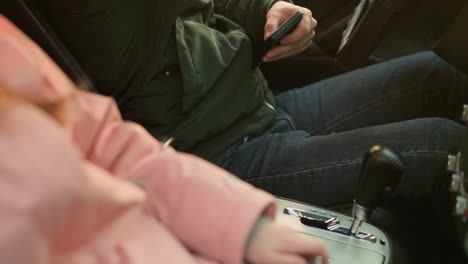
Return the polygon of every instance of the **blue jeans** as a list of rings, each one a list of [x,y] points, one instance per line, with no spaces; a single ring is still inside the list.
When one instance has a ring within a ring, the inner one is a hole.
[[[390,197],[411,201],[431,197],[448,196],[447,187],[449,177],[445,172],[448,154],[455,152],[460,145],[465,127],[456,122],[461,115],[463,103],[468,103],[468,78],[431,52],[424,52],[364,68],[307,86],[280,94],[276,98],[278,110],[277,120],[273,127],[263,135],[251,139],[243,144],[232,147],[213,162],[258,187],[276,195],[324,206],[343,204],[351,202],[364,154],[375,144],[387,146],[401,154],[406,167],[401,182]]]

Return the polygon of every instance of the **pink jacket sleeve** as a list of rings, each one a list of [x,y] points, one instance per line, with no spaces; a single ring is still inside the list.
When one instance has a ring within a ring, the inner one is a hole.
[[[253,225],[264,211],[273,216],[273,200],[271,196],[231,177],[227,172],[201,159],[191,155],[178,153],[169,147],[164,147],[139,126],[128,122],[123,122],[112,100],[80,91],[73,104],[76,112],[76,124],[74,130],[74,137],[79,147],[89,160],[109,171],[118,177],[143,183],[146,187],[154,213],[188,248],[199,254],[224,263],[241,263],[246,240]]]

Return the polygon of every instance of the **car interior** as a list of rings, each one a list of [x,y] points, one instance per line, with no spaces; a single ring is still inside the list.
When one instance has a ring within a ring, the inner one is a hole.
[[[427,50],[433,50],[446,60],[468,74],[468,26],[468,0],[452,0],[444,2],[430,0],[294,0],[296,4],[307,7],[313,11],[314,16],[319,22],[313,44],[307,51],[297,56],[276,62],[260,65],[272,89],[277,93],[315,82],[356,69],[405,55]],[[429,249],[420,243],[426,234],[410,234],[411,225],[406,224],[410,215],[397,215],[392,210],[393,204],[379,204],[368,220],[361,224],[358,232],[351,232],[357,218],[352,216],[353,205],[342,205],[332,208],[323,208],[285,199],[278,198],[278,215],[300,232],[326,240],[332,256],[332,263],[421,263],[421,254]],[[0,11],[43,48],[75,83],[93,92],[99,91],[89,76],[54,30],[33,0],[2,0]],[[468,196],[465,191],[468,185],[463,176],[463,171],[468,168],[468,161],[462,159],[462,154],[468,146],[460,146],[459,156],[450,157],[448,170],[455,175],[451,189],[454,194],[454,212],[459,224],[460,243],[468,255],[468,228],[466,222],[468,215]],[[384,189],[394,183],[399,173],[389,174],[388,182],[365,183],[357,195],[363,195],[362,199],[373,203],[378,197],[364,195],[369,189]],[[381,166],[389,166],[387,171],[393,171],[395,164],[385,164]],[[372,224],[378,218],[379,226]],[[468,122],[468,107],[465,119]]]

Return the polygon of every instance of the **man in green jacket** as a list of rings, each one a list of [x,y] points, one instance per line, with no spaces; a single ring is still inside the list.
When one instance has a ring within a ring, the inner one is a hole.
[[[94,79],[100,92],[116,98],[124,118],[143,124],[157,139],[164,140],[174,138],[173,146],[182,151],[193,153],[211,161],[229,147],[242,142],[245,137],[259,136],[274,124],[275,115],[274,98],[258,68],[253,68],[253,60],[263,49],[263,33],[267,12],[275,1],[271,0],[214,1],[197,0],[187,1],[176,0],[166,1],[154,0],[120,1],[103,0],[93,1],[76,1],[42,0],[44,10],[79,60]],[[300,27],[307,34],[295,38],[292,44],[301,46],[290,46],[278,56],[270,56],[274,59],[302,51],[311,40],[316,22],[312,18],[310,11],[282,1],[276,9],[279,14],[270,14],[272,31],[281,20],[301,9],[306,15]]]
[[[125,119],[140,123],[159,140],[174,139],[172,145],[178,150],[193,153],[217,164],[259,187],[278,195],[326,206],[350,202],[357,180],[363,155],[374,144],[386,145],[401,153],[407,166],[402,180],[393,197],[411,200],[430,197],[440,184],[446,184],[444,173],[447,154],[458,146],[463,134],[463,126],[451,120],[457,118],[463,102],[467,102],[467,78],[432,53],[424,53],[373,66],[304,87],[273,96],[260,70],[253,66],[262,55],[264,40],[287,18],[300,9],[306,14],[300,25],[282,41],[280,46],[269,51],[261,60],[267,62],[298,54],[310,45],[316,23],[310,11],[286,1],[265,0],[68,0],[39,0],[42,10],[76,57],[93,79],[99,91],[115,98]],[[445,188],[441,196],[449,197]]]

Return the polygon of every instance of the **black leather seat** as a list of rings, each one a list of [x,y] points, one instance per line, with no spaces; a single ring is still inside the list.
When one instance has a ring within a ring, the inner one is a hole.
[[[69,77],[73,81],[81,88],[96,92],[97,91],[91,79],[80,66],[76,60],[52,29],[31,0],[2,0],[0,4],[0,12],[4,15],[20,28],[24,32],[44,49],[48,54],[61,68]]]

